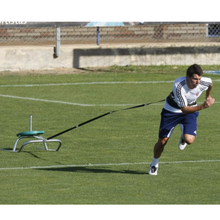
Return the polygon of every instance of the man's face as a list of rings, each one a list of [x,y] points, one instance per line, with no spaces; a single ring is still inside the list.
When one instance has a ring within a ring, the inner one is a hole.
[[[191,89],[193,89],[197,87],[201,80],[202,76],[196,75],[198,74],[193,74],[192,77],[189,77],[187,74],[187,86]]]

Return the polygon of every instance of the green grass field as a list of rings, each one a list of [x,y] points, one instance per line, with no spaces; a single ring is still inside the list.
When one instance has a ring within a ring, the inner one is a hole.
[[[0,204],[145,204],[220,204],[220,174],[219,170],[220,162],[219,139],[220,139],[219,126],[220,116],[219,111],[220,75],[204,75],[213,78],[214,85],[212,95],[216,100],[216,104],[210,108],[200,112],[198,120],[198,135],[196,141],[182,152],[178,148],[180,133],[179,127],[176,128],[161,158],[158,176],[151,176],[147,174],[153,155],[153,147],[157,139],[162,103],[126,111],[121,111],[111,114],[57,137],[62,141],[62,146],[58,152],[50,152],[38,149],[39,144],[27,144],[19,154],[6,151],[0,151],[0,173],[1,177]],[[1,114],[0,127],[1,131],[0,148],[5,149],[12,149],[18,133],[29,130],[29,115],[33,114],[33,130],[45,130],[43,137],[48,137],[109,111],[116,110],[145,103],[158,101],[165,98],[170,92],[172,87],[172,81],[177,77],[185,75],[187,66],[156,66],[142,67],[132,66],[130,67],[112,67],[106,70],[86,71],[80,74],[32,75],[17,75],[12,73],[0,74],[0,90]],[[204,70],[217,70],[220,66],[203,66]],[[197,101],[204,102],[205,93]],[[57,146],[51,143],[52,148]]]

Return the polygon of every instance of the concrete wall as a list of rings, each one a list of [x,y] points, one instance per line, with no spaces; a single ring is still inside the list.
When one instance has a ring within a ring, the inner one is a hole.
[[[73,64],[73,48],[71,47],[66,47],[61,49],[61,55],[59,58],[55,59],[53,57],[54,48],[52,47],[46,46],[40,47],[42,46],[10,46],[6,47],[0,47],[0,71],[4,71],[7,70],[11,71],[24,70],[42,70],[58,68],[60,67],[65,68],[69,68],[73,67],[72,62]]]
[[[4,46],[0,47],[0,71],[35,70],[44,70],[58,68],[72,68],[101,67],[116,65],[122,66],[129,65],[190,65],[193,63],[197,63],[203,65],[209,65],[220,64],[220,45],[199,45],[195,46],[185,45],[175,45],[164,44],[160,46],[156,44],[142,45],[137,44],[127,45],[122,44],[120,45],[105,45],[101,46],[93,45],[89,45],[61,46],[60,56],[54,60],[53,56],[54,50],[53,46]]]

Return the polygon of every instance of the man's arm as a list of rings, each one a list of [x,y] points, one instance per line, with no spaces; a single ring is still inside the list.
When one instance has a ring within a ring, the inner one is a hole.
[[[215,100],[216,99],[212,98],[210,94],[211,94],[211,89],[212,91],[213,84],[211,84],[207,90],[206,93],[206,100],[202,105],[194,106],[186,106],[181,108],[182,112],[185,114],[187,114],[202,110],[207,108],[214,104]]]
[[[212,96],[210,96],[212,88],[213,88],[213,82],[206,91],[206,100],[210,98]]]

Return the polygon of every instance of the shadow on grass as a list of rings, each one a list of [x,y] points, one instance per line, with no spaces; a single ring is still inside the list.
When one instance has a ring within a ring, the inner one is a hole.
[[[16,148],[16,152],[13,152],[13,149],[11,148],[2,148],[4,149],[0,149],[2,151],[4,151],[14,153],[19,153],[20,154],[21,153],[25,153],[30,155],[34,157],[35,158],[43,160],[47,160],[45,159],[40,157],[33,153],[32,152],[23,150],[24,151],[18,152],[17,151],[19,150],[17,149]]]
[[[46,162],[46,159],[42,158],[31,152],[25,151],[22,152],[25,153],[29,154],[35,158],[42,160],[45,160]]]
[[[91,173],[112,173],[129,174],[137,174],[141,175],[148,174],[148,172],[142,172],[131,170],[114,170],[102,168],[96,168],[80,167],[64,167],[60,168],[41,168],[37,170],[55,171],[70,172],[74,172]]]

